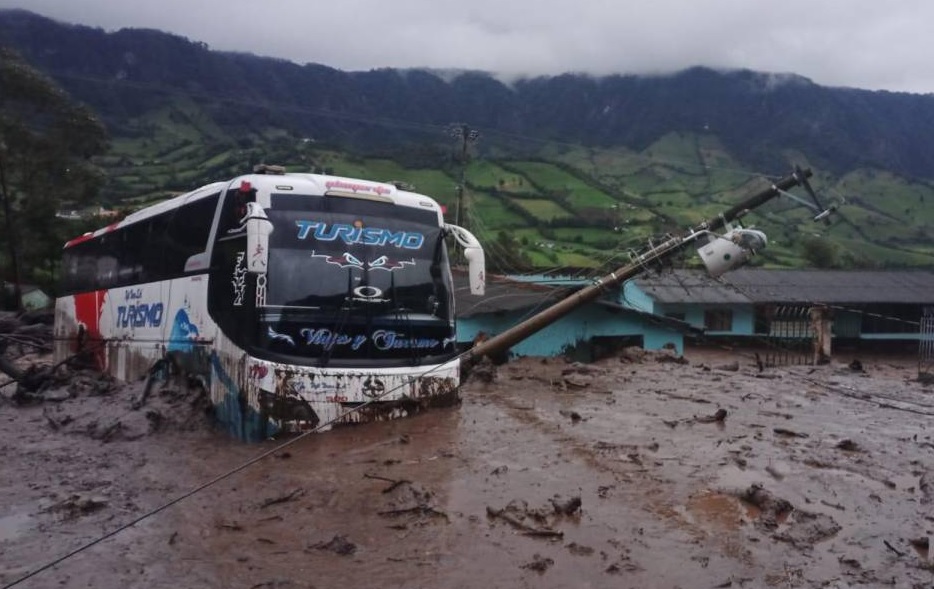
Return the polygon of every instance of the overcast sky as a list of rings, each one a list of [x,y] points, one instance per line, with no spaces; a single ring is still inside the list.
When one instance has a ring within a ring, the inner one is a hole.
[[[417,67],[477,69],[507,76],[584,72],[599,75],[615,73],[667,73],[695,65],[800,74],[822,85],[934,93],[934,41],[930,29],[934,22],[934,0],[537,0],[0,0],[0,8],[24,8],[61,21],[116,30],[127,26],[157,29],[207,43],[212,49],[247,52],[304,63],[313,62],[344,70]]]

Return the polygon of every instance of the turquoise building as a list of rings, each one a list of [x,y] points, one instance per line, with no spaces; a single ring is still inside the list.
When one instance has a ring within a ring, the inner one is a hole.
[[[637,345],[649,350],[671,348],[682,354],[685,332],[689,327],[682,322],[625,306],[614,289],[605,298],[582,306],[513,347],[511,353],[517,356],[553,356],[569,354],[579,359],[590,360],[610,354],[626,346]],[[455,274],[458,344],[467,347],[479,337],[492,336],[502,332],[541,311],[570,294],[589,282],[565,278],[545,279],[488,277],[487,292],[484,297],[471,297],[465,281]]]
[[[934,306],[934,271],[797,270],[742,268],[714,279],[701,270],[672,270],[654,274],[647,273],[608,291],[605,297],[583,306],[513,347],[511,354],[522,356],[551,356],[571,354],[580,359],[594,359],[611,354],[623,346],[638,345],[648,350],[671,348],[683,354],[685,339],[723,340],[735,344],[761,344],[765,338],[812,337],[808,311],[816,306],[828,309],[834,346],[869,343],[918,343],[920,317]],[[486,297],[471,297],[465,281],[455,274],[459,345],[468,346],[477,338],[499,334],[591,282],[572,277],[534,276],[489,278]]]

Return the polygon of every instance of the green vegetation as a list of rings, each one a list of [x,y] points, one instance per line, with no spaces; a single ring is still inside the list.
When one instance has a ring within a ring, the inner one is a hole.
[[[19,55],[8,49],[0,48],[0,217],[2,221],[0,232],[0,275],[14,283],[14,299],[11,306],[18,307],[20,288],[23,283],[38,283],[46,289],[54,283],[64,236],[73,227],[56,215],[65,202],[78,207],[86,203],[97,191],[103,177],[90,158],[106,151],[107,139],[105,129],[91,111],[75,102],[50,80],[24,62]]]
[[[516,159],[473,156],[467,168],[462,222],[491,247],[490,258],[505,258],[508,244],[512,267],[599,267],[611,258],[615,264],[656,236],[682,231],[716,215],[748,195],[768,185],[769,180],[743,171],[715,136],[670,132],[639,153],[621,148],[602,150],[580,147],[545,149],[554,159]],[[284,163],[289,171],[324,173],[406,183],[446,205],[452,222],[461,170],[455,160],[435,157],[436,165],[426,165],[425,150],[411,145],[369,156],[295,136],[274,128],[255,129],[241,137],[229,136],[209,123],[197,105],[182,101],[136,118],[97,162],[106,170],[108,180],[100,204],[135,208],[214,180],[233,177],[260,162]],[[811,181],[828,202],[846,199],[831,227],[811,222],[813,211],[783,196],[744,219],[744,224],[757,226],[770,236],[770,246],[755,261],[766,267],[804,266],[818,263],[802,244],[815,235],[832,246],[833,259],[821,262],[835,267],[930,266],[934,261],[934,185],[911,181],[888,173],[863,170],[838,178],[821,173]],[[803,191],[796,191],[803,200],[809,199]]]
[[[507,243],[519,256],[511,264],[542,268],[586,266],[596,268],[610,260],[616,264],[631,251],[641,250],[652,236],[681,231],[715,216],[748,195],[767,186],[769,181],[741,170],[714,136],[670,133],[639,153],[623,149],[601,150],[579,147],[552,150],[554,161],[473,158],[467,167],[462,221],[485,243],[497,243],[490,252],[493,259],[505,256],[503,232],[515,239]],[[369,157],[267,129],[238,140],[208,128],[200,142],[192,134],[191,121],[198,120],[196,109],[182,103],[173,116],[162,109],[138,120],[135,137],[120,137],[100,163],[109,172],[105,203],[134,207],[204,183],[242,173],[258,162],[286,163],[289,170],[404,182],[446,205],[453,222],[460,168],[440,159],[436,167],[410,167],[406,153]],[[831,228],[811,221],[814,212],[789,198],[779,198],[742,221],[766,231],[770,238],[769,248],[755,261],[767,267],[815,265],[814,255],[803,244],[816,233],[833,248],[833,267],[932,266],[934,257],[934,186],[864,169],[840,178],[820,174],[811,181],[827,202],[846,200]]]

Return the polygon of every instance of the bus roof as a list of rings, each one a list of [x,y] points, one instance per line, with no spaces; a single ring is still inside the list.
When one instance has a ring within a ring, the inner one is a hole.
[[[288,191],[300,194],[328,195],[383,200],[402,206],[417,207],[437,212],[440,220],[442,210],[439,204],[429,196],[400,189],[394,184],[353,178],[306,173],[288,173],[284,174],[249,174],[236,177],[230,180],[212,183],[128,214],[123,220],[71,240],[64,244],[66,248],[106,233],[147,219],[224,190],[240,186],[245,183],[265,194]]]

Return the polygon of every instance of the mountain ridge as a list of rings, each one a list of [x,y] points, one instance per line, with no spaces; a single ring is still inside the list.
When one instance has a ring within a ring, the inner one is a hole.
[[[640,151],[668,132],[712,133],[747,166],[765,169],[788,168],[782,153],[792,149],[806,153],[815,165],[840,175],[864,167],[889,170],[907,177],[934,178],[934,95],[825,87],[792,73],[775,74],[742,70],[721,71],[697,65],[674,74],[594,76],[574,73],[518,79],[507,85],[486,72],[464,71],[453,77],[437,75],[428,70],[383,68],[348,73],[319,63],[303,64],[245,53],[212,51],[206,44],[151,29],[123,29],[113,32],[55,21],[24,10],[0,11],[0,43],[12,46],[77,97],[99,111],[108,123],[115,126],[158,105],[157,91],[182,93],[199,100],[230,100],[242,107],[237,112],[210,112],[223,125],[235,125],[237,116],[291,126],[296,132],[357,147],[393,144],[404,133],[367,126],[366,118],[381,118],[437,127],[461,119],[481,129],[598,147],[625,147]],[[361,118],[349,128],[323,120],[324,113]],[[292,109],[291,116],[270,111]],[[270,112],[256,112],[266,104]]]

